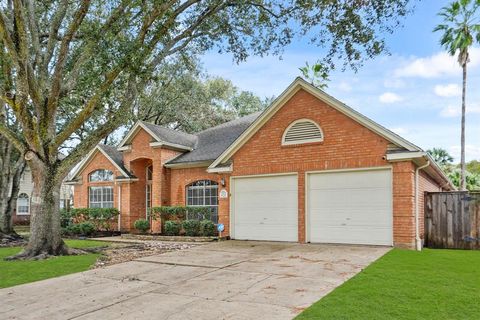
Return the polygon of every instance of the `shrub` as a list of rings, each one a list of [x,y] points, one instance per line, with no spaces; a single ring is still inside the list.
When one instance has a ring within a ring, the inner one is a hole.
[[[62,226],[67,227],[72,221],[77,223],[88,222],[92,223],[94,225],[96,232],[101,230],[110,231],[111,229],[111,224],[114,220],[120,213],[117,208],[73,208],[69,211],[63,210],[61,211],[62,219]]]
[[[139,219],[134,222],[134,228],[138,230],[139,232],[143,233],[143,234],[147,232],[147,231],[150,227],[149,221],[148,221],[144,219]]]
[[[200,234],[203,236],[215,236],[217,233],[215,225],[212,221],[208,220],[202,220],[200,223]]]
[[[164,230],[165,228],[165,234],[169,236],[178,236],[180,233],[181,226],[181,222],[177,221],[167,221],[166,220]]]
[[[194,219],[198,220],[211,219],[212,215],[212,209],[208,207],[202,207],[180,206],[164,206],[160,207],[152,207],[150,210],[150,215],[152,219],[156,220],[160,218],[165,221],[168,220],[177,220]]]
[[[90,222],[80,222],[82,223],[72,224],[67,227],[63,229],[66,234],[71,235],[77,235],[88,236],[92,235],[95,231],[95,226]]]
[[[79,224],[80,234],[84,236],[88,236],[92,235],[95,231],[96,229],[93,223],[89,222],[83,222]]]
[[[184,220],[182,224],[183,228],[185,231],[186,236],[198,236],[200,233],[200,221],[196,220]]]
[[[72,222],[73,218],[71,213],[72,212],[65,209],[61,209],[63,210],[60,210],[61,222],[61,227],[63,228],[67,228]]]

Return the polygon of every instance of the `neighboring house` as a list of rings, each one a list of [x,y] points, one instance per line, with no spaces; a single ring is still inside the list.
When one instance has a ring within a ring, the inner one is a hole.
[[[29,223],[30,219],[31,211],[31,200],[33,189],[33,183],[32,178],[31,171],[27,165],[24,171],[23,175],[21,177],[20,186],[17,200],[17,204],[14,212],[13,219],[14,224],[20,224]],[[73,198],[72,191],[72,187],[69,185],[62,184],[61,188],[60,199],[60,207],[64,208],[70,205]]]
[[[70,183],[74,184],[75,207],[117,207],[120,211],[120,230],[132,231],[134,221],[145,216],[150,206],[186,205],[211,207],[219,216],[212,218],[225,226],[224,235],[239,239],[327,243],[390,245],[413,248],[423,235],[423,195],[425,191],[453,190],[453,186],[445,175],[423,150],[357,112],[298,77],[265,111],[247,116],[194,134],[189,134],[142,122],[135,124],[117,148],[99,145],[82,161],[73,174]]]

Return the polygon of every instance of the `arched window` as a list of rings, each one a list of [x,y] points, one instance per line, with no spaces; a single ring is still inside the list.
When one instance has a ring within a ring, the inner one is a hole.
[[[323,141],[323,133],[319,125],[315,122],[311,120],[307,119],[299,119],[290,124],[285,131],[282,138],[282,145],[302,144],[304,143],[319,142]]]
[[[218,221],[218,185],[215,181],[207,180],[200,180],[190,184],[186,188],[186,202],[187,206],[207,207],[211,207],[211,220],[217,223]]]
[[[30,214],[30,200],[29,196],[25,193],[22,193],[18,196],[17,201],[17,215],[26,215]]]
[[[108,170],[102,169],[98,169],[100,170],[93,171],[89,176],[89,181],[92,182],[98,182],[109,181],[113,181],[113,172]]]

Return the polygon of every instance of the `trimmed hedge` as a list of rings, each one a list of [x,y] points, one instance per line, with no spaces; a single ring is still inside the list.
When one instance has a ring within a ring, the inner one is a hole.
[[[120,213],[118,209],[114,208],[73,208],[68,211],[66,210],[61,210],[61,223],[63,227],[67,227],[73,223],[89,222],[93,224],[96,231],[104,230],[105,231],[111,231],[111,224],[114,220]]]
[[[210,220],[212,215],[211,208],[207,207],[176,206],[163,206],[161,207],[152,207],[150,210],[150,215],[152,219],[156,220],[161,219],[165,221],[168,220],[188,220],[194,218],[192,217],[198,218],[194,220]]]
[[[208,220],[202,220],[200,223],[200,234],[203,236],[207,236],[207,237],[211,236],[215,236],[217,235],[217,231],[215,225],[212,221]]]
[[[165,234],[169,236],[176,236],[180,235],[181,228],[182,226],[181,222],[177,221],[170,220],[165,222]]]
[[[150,222],[144,219],[139,219],[134,222],[134,228],[141,232],[142,233],[146,233],[146,231],[148,231],[150,227]]]
[[[68,235],[87,236],[88,236],[92,235],[95,231],[95,226],[90,222],[82,222],[80,223],[72,224],[63,229],[63,232]]]
[[[201,235],[200,234],[200,221],[196,220],[186,220],[182,222],[182,226],[185,231],[185,235],[188,236],[192,237]]]

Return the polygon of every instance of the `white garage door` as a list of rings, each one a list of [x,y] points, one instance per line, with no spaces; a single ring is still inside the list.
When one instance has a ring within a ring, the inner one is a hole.
[[[308,215],[308,235],[310,242],[386,245],[392,245],[393,232],[392,227],[392,183],[390,170],[369,170],[367,171],[354,171],[323,173],[313,173],[308,175],[307,199]]]
[[[232,237],[236,239],[249,240],[294,241],[298,241],[298,208],[297,204],[298,192],[297,175],[283,175],[279,176],[273,176],[242,178],[233,178],[233,190],[232,209],[233,213],[232,222]]]

